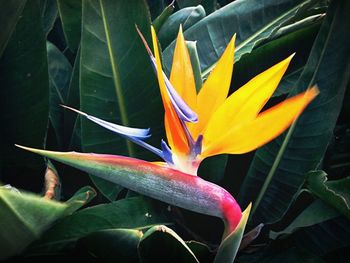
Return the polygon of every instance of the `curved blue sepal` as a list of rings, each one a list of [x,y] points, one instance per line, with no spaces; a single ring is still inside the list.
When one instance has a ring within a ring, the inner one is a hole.
[[[108,122],[93,116],[89,115],[88,114],[70,107],[63,105],[61,106],[68,109],[69,109],[80,114],[84,116],[88,119],[101,126],[105,128],[121,135],[125,135],[127,137],[131,137],[139,139],[145,139],[150,137],[150,130],[148,127],[147,129],[135,128],[128,127]]]
[[[193,111],[181,97],[177,92],[163,71],[162,72],[169,97],[177,113],[179,118],[184,121],[194,123],[198,121],[198,117],[197,113]],[[152,56],[151,55],[151,60],[153,68],[154,69],[156,73],[157,71],[156,62],[154,57]]]
[[[176,111],[178,116],[182,121],[191,122],[196,122],[198,121],[198,117],[196,113],[190,108],[177,92],[172,85],[165,74],[161,68],[165,81],[165,84],[171,101]],[[156,62],[155,58],[144,37],[136,25],[136,29],[144,45],[146,50],[150,57],[151,63],[152,66],[155,72],[156,73],[157,73],[157,69]]]
[[[144,140],[151,136],[150,133],[150,129],[144,129],[132,128],[119,125],[105,121],[93,116],[87,114],[83,112],[67,106],[61,105],[63,107],[73,111],[83,116],[97,124],[103,127],[116,133],[142,147],[152,152],[160,157],[165,161],[168,162],[173,159],[171,157],[171,152],[170,148],[166,145],[167,148],[163,148],[163,144],[161,150],[143,141]]]

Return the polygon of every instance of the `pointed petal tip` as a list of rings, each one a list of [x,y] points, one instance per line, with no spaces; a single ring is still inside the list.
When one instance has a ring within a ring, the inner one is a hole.
[[[316,83],[315,85],[311,87],[311,88],[306,91],[306,93],[307,93],[311,96],[316,97],[320,92],[318,87]]]
[[[236,32],[231,38],[226,48],[227,49],[228,49],[232,52],[234,52],[235,46],[236,36]]]
[[[296,54],[296,52],[293,53],[283,60],[281,62],[284,64],[290,65],[289,64],[293,58]]]
[[[230,41],[230,43],[235,43],[237,35],[235,32]]]
[[[156,33],[155,29],[153,25],[151,25],[151,33],[155,35],[156,35]]]
[[[61,104],[59,105],[62,107],[68,109],[77,113],[86,117],[89,115],[81,111],[71,107]]]

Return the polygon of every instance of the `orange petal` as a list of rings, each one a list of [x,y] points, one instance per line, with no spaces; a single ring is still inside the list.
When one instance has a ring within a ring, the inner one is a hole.
[[[160,58],[160,54],[158,48],[158,43],[155,31],[152,25],[151,29],[153,45],[154,49],[154,53],[157,67],[157,75],[164,107],[165,111],[165,128],[168,142],[171,149],[176,153],[188,153],[189,148],[185,132],[183,127],[172,105],[166,89],[164,78],[162,72],[162,67]]]
[[[255,119],[258,114],[269,99],[277,87],[289,64],[294,54],[286,59],[266,70],[255,77],[235,92],[229,96],[213,115],[209,121],[205,133],[208,144],[212,140],[214,141],[223,134],[223,131],[227,130],[227,127],[233,127],[233,125],[241,124]]]
[[[234,52],[235,34],[231,40],[217,64],[203,85],[197,97],[197,113],[199,117],[198,123],[194,124],[188,125],[192,135],[196,139],[197,137],[202,131],[206,125],[211,116],[217,109],[225,100],[228,94],[229,89],[230,85],[233,68],[234,60]]]
[[[197,97],[194,76],[191,63],[190,57],[188,51],[183,34],[181,25],[180,27],[177,38],[174,54],[171,72],[170,81],[178,93],[182,98],[189,106],[189,107],[195,111]]]
[[[300,115],[303,110],[312,100],[318,93],[317,87],[313,87],[305,92],[288,99],[281,103],[259,114],[257,118],[249,122],[233,127],[226,133],[215,141],[208,145],[205,144],[206,133],[204,136],[204,147],[202,155],[203,158],[210,156],[224,153],[235,154],[242,154],[253,150],[267,143],[279,135],[288,128],[295,119]]]

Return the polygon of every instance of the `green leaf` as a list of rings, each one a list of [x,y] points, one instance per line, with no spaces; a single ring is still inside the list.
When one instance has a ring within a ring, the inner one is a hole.
[[[63,150],[64,140],[64,131],[66,127],[64,127],[64,109],[59,105],[66,105],[68,101],[68,95],[70,84],[72,72],[72,68],[68,60],[54,44],[47,42],[47,48],[48,64],[50,87],[50,102],[49,117],[55,133],[59,148]]]
[[[140,230],[158,224],[166,224],[170,222],[165,211],[161,209],[155,203],[148,199],[141,197],[134,197],[107,204],[103,204],[81,210],[61,220],[47,231],[45,233],[40,240],[32,245],[27,252],[29,255],[46,254],[52,254],[57,253],[65,249],[73,248],[78,239],[97,231],[116,228],[131,228]]]
[[[177,3],[180,9],[182,9],[188,7],[194,6],[200,4],[200,2],[203,0],[176,0]]]
[[[113,262],[117,261],[125,263],[132,262],[138,262],[137,247],[141,238],[143,234],[140,230],[134,229],[124,229],[121,228],[117,229],[108,229],[95,232],[90,234],[85,237],[81,238],[78,242],[77,247],[82,248],[89,253],[95,256],[97,260],[105,262]]]
[[[309,59],[299,80],[292,92],[291,96],[301,92],[315,84],[319,86],[320,93],[288,131],[270,143],[261,148],[257,151],[247,176],[241,188],[239,198],[241,205],[254,199],[253,218],[255,223],[265,223],[277,221],[285,212],[291,204],[293,197],[303,184],[306,172],[316,169],[323,157],[340,111],[345,89],[349,79],[350,53],[350,39],[344,25],[350,25],[350,17],[346,14],[350,9],[350,1],[334,1],[330,7],[313,46]]]
[[[320,13],[320,14],[313,15],[297,21],[291,24],[289,24],[280,28],[273,36],[273,38],[277,38],[304,28],[306,28],[315,24],[317,24],[322,21],[325,15],[324,13]]]
[[[76,150],[81,150],[80,143],[80,131],[76,131],[81,128],[80,127],[79,117],[71,111],[67,109],[64,109],[64,126],[63,124],[64,132],[63,136],[64,140],[64,149],[71,150],[71,149]],[[71,78],[69,85],[69,88],[67,96],[66,105],[78,109],[80,108],[80,94],[79,83],[80,61],[80,49],[78,49],[76,59],[75,59],[72,71]],[[75,145],[78,143],[74,143],[77,135],[78,135],[79,146]]]
[[[275,239],[283,235],[291,234],[296,231],[300,228],[305,227],[309,227],[323,222],[334,218],[339,216],[339,213],[334,209],[320,200],[318,199],[313,202],[298,215],[288,227],[281,231],[277,232],[271,231],[269,237]]]
[[[75,52],[78,48],[80,43],[81,33],[82,6],[82,1],[61,0],[57,0],[58,8],[59,13],[65,38],[69,47],[71,51]]]
[[[57,4],[56,1],[52,0],[40,0],[40,6],[42,23],[43,29],[46,37],[49,34],[53,27],[57,17],[58,12],[57,8]]]
[[[66,214],[70,214],[79,209],[83,206],[88,203],[96,196],[96,192],[95,191],[92,187],[88,186],[87,186],[80,188],[70,199],[66,201],[66,203],[68,206],[67,211],[66,209]]]
[[[170,3],[161,13],[152,23],[154,28],[155,28],[156,32],[159,32],[160,28],[162,27],[165,22],[173,12],[175,8],[174,4],[172,3]]]
[[[161,28],[158,34],[158,38],[160,43],[163,48],[167,47],[171,42],[175,40],[179,30],[179,26],[182,25],[184,31],[192,26],[205,17],[206,14],[204,8],[200,5],[194,7],[187,7],[176,12],[169,17],[165,22]]]
[[[201,72],[200,63],[197,51],[196,42],[194,41],[186,41],[186,44],[188,49],[194,76],[197,93],[201,89],[202,85],[202,81]]]
[[[163,11],[166,7],[167,5],[167,1],[165,0],[160,0],[156,1],[152,0],[146,0],[147,4],[148,4],[148,8],[150,12],[152,20],[156,19]]]
[[[195,255],[199,262],[212,262],[214,258],[214,253],[206,244],[192,240],[190,241],[186,241],[186,244]]]
[[[295,245],[308,251],[316,255],[323,256],[327,254],[340,248],[344,248],[350,246],[350,227],[349,220],[342,216],[322,222],[318,224],[308,227],[302,228],[297,231],[291,236],[290,240],[293,240]]]
[[[41,186],[42,178],[42,173],[44,169],[44,163],[42,159],[24,154],[14,147],[14,143],[20,143],[42,147],[47,127],[49,100],[48,96],[49,88],[46,47],[45,37],[42,30],[40,11],[39,6],[37,1],[28,1],[0,61],[0,80],[1,84],[0,95],[1,100],[0,107],[2,125],[0,129],[1,139],[0,145],[3,181],[15,184],[19,187],[27,187],[36,182]]]
[[[91,1],[83,1],[83,19],[80,74],[80,88],[81,94],[80,101],[82,111],[107,121],[127,126],[146,128],[151,127],[153,136],[149,141],[152,145],[160,145],[159,134],[162,129],[163,113],[158,87],[155,81],[155,75],[152,69],[149,59],[135,28],[135,23],[147,39],[150,40],[150,20],[148,10],[144,1],[140,0],[130,2],[126,0],[118,1]],[[84,151],[103,153],[116,153],[129,156],[135,156],[145,159],[154,159],[155,157],[142,148],[135,145],[121,137],[94,124],[87,120],[82,120],[82,147]],[[116,196],[108,196],[107,193],[113,192],[115,186],[97,185],[100,189],[109,199],[114,200]]]
[[[294,17],[300,9],[312,2],[307,0],[271,0],[262,2],[259,0],[250,1],[235,1],[225,6],[209,15],[184,32],[185,40],[197,41],[198,54],[201,62],[202,73],[203,77],[208,75],[221,55],[234,34],[237,33],[236,39],[235,60],[237,62],[243,54],[250,53],[255,47],[268,41],[271,36],[280,28]],[[167,72],[170,72],[172,54],[174,47],[174,42],[166,48],[163,53],[165,67]],[[254,17],[254,19],[247,19],[247,17]]]
[[[218,7],[218,5],[217,0],[177,0],[177,2],[179,6],[180,9],[184,9],[184,8],[192,6],[196,6],[200,4],[203,6],[207,14],[209,14],[215,11]]]
[[[119,184],[114,184],[109,181],[98,177],[94,175],[90,174],[90,178],[91,180],[97,188],[108,200],[113,201],[117,198],[119,193],[124,189],[123,187],[118,185]]]
[[[0,208],[1,212],[0,223],[0,258],[1,260],[22,252],[30,243],[39,238],[42,233],[56,220],[72,212],[82,206],[87,200],[85,195],[90,195],[90,190],[85,188],[85,194],[80,193],[80,194],[67,203],[61,203],[45,199],[41,197],[28,193],[16,193],[0,187]]]
[[[219,6],[217,2],[217,0],[177,0],[178,5],[180,9],[187,8],[185,7],[195,6],[199,5],[199,4],[203,6],[207,14],[209,14],[215,11]],[[229,1],[227,2],[231,2],[233,1]],[[226,2],[225,4],[227,4]]]
[[[9,0],[7,1],[1,1],[0,4],[0,24],[2,25],[2,29],[0,31],[0,58],[2,55],[3,51],[4,51],[11,36],[16,26],[18,19],[19,19],[24,7],[26,3],[26,1],[22,0]]]
[[[315,195],[328,204],[334,208],[349,219],[350,219],[350,177],[343,178],[343,179],[328,181],[326,172],[321,171],[311,171],[306,176],[307,184],[307,188]]]
[[[238,251],[244,232],[249,216],[251,208],[251,203],[242,214],[241,222],[237,225],[236,229],[223,239],[218,249],[218,251],[215,257],[214,262],[215,263],[225,263],[234,262],[234,260]]]
[[[171,229],[165,226],[161,225],[157,225],[149,229],[143,236],[140,241],[138,248],[140,258],[142,262],[156,262],[160,259],[166,259],[167,262],[199,262],[194,254],[183,240]]]

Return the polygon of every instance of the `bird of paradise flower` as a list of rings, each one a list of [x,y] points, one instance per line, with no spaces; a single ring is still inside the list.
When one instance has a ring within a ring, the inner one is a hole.
[[[275,138],[291,125],[318,93],[318,89],[313,87],[262,112],[261,111],[277,87],[293,56],[292,55],[256,76],[235,92],[228,96],[234,62],[234,51],[235,35],[231,40],[197,95],[192,67],[181,26],[177,37],[170,79],[163,73],[155,29],[151,27],[154,56],[141,33],[138,31],[150,57],[152,65],[157,75],[165,113],[165,126],[167,141],[162,140],[160,150],[144,141],[150,136],[149,129],[130,128],[105,121],[70,107],[64,106],[84,116],[90,120],[126,138],[158,155],[164,162],[152,163],[128,157],[103,154],[93,154],[70,152],[57,152],[35,149],[23,146],[19,147],[64,163],[118,184],[137,192],[189,210],[222,218],[225,223],[225,237],[234,232],[239,224],[245,225],[251,206],[243,213],[232,195],[220,186],[206,181],[197,176],[198,167],[205,158],[220,154],[240,154],[252,151]]]

